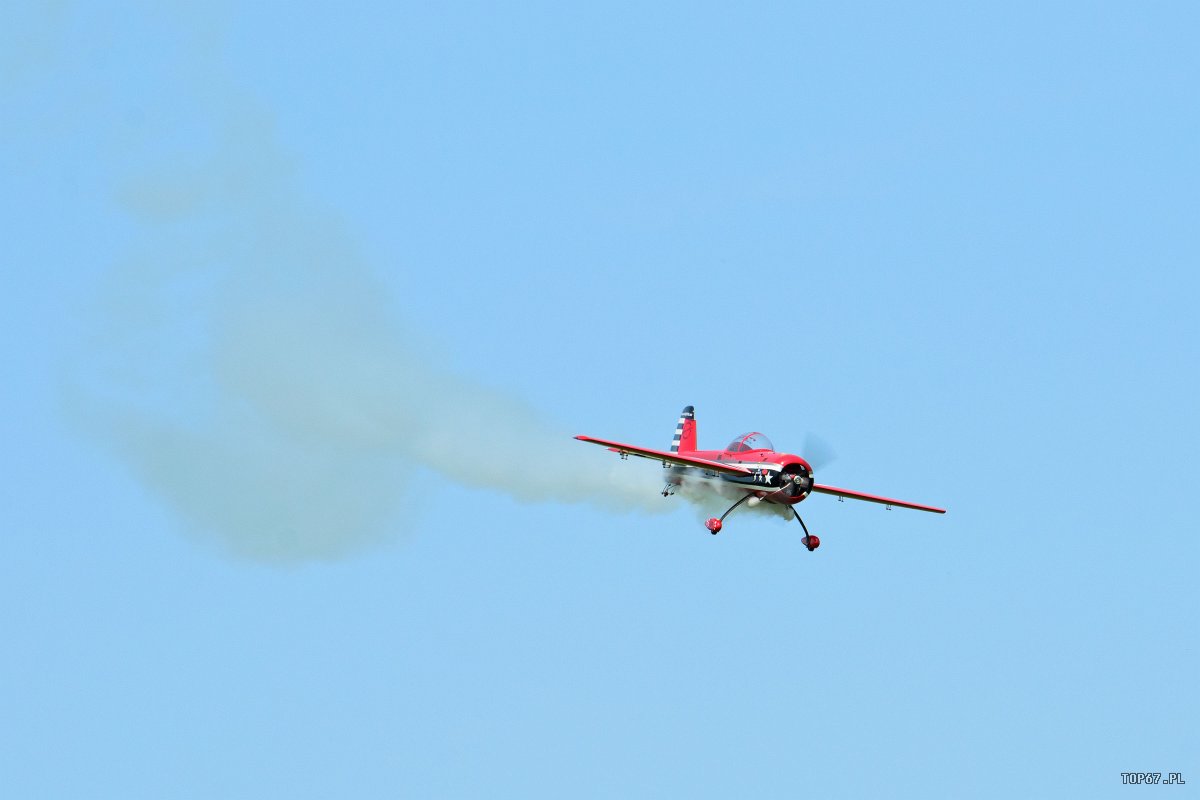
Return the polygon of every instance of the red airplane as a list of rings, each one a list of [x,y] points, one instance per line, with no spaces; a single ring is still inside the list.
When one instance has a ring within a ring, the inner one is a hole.
[[[894,506],[941,514],[946,513],[944,509],[815,483],[810,463],[797,455],[776,452],[768,439],[759,432],[742,434],[721,451],[697,449],[697,433],[694,407],[686,406],[680,416],[670,451],[655,450],[579,435],[575,439],[603,446],[627,459],[629,455],[660,461],[667,472],[667,484],[661,493],[666,497],[686,482],[698,482],[711,488],[713,480],[745,494],[719,517],[707,519],[706,526],[714,536],[722,529],[723,520],[737,507],[751,499],[788,506],[804,531],[803,544],[811,552],[818,548],[821,540],[810,532],[794,506],[814,492],[885,505],[889,510]]]

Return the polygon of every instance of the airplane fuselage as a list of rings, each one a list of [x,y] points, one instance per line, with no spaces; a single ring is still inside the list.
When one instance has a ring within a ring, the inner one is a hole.
[[[797,455],[777,452],[769,449],[756,449],[734,453],[724,450],[679,451],[680,457],[691,457],[707,461],[735,465],[749,471],[749,475],[721,473],[698,467],[663,464],[669,471],[668,483],[679,484],[691,478],[708,481],[719,480],[723,483],[746,491],[767,502],[791,505],[801,502],[811,493],[813,471],[807,461]]]

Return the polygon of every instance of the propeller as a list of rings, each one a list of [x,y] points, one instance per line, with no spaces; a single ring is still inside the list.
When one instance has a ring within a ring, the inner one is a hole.
[[[820,471],[836,460],[836,453],[828,442],[816,434],[808,433],[804,441],[804,449],[800,454],[810,465],[815,473]]]

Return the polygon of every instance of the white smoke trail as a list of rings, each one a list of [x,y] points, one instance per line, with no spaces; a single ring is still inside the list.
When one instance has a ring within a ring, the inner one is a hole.
[[[689,478],[685,479],[675,494],[685,499],[696,509],[698,519],[704,520],[710,517],[719,517],[731,506],[743,497],[745,493],[733,484],[720,479],[708,478]],[[761,502],[753,498],[738,507],[733,515],[741,515],[748,513],[776,517],[790,521],[794,517],[789,507],[780,504]]]
[[[445,371],[423,356],[421,342],[399,322],[395,309],[334,218],[301,201],[267,125],[250,115],[231,128],[220,151],[199,170],[134,182],[123,200],[148,226],[141,250],[114,270],[97,315],[97,338],[85,357],[69,401],[76,418],[124,458],[140,478],[182,514],[191,529],[211,534],[233,553],[265,560],[300,560],[337,557],[396,531],[403,490],[414,466],[426,467],[465,486],[498,489],[521,501],[581,502],[621,511],[668,511],[656,491],[657,472],[602,457],[520,400]]]

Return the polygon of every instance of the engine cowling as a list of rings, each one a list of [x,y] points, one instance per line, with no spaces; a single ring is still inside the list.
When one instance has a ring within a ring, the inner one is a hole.
[[[794,503],[803,500],[811,493],[814,482],[812,470],[805,462],[798,460],[785,464],[779,475],[780,487],[779,492],[785,502]]]

